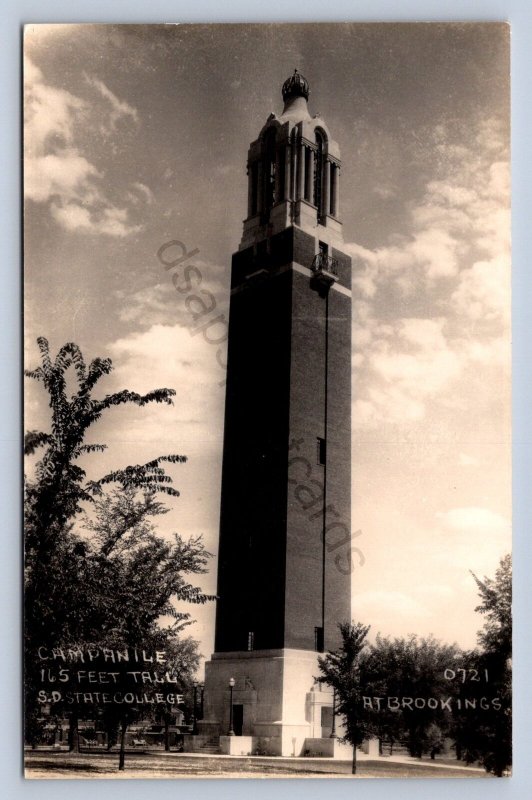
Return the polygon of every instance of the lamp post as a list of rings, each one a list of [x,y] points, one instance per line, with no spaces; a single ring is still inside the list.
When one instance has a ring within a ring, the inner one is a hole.
[[[332,728],[330,736],[330,738],[336,739],[336,694],[334,686],[333,689],[333,694],[332,717]]]
[[[204,720],[203,719],[204,715],[204,691],[205,687],[204,684],[200,684],[200,719]]]
[[[198,735],[197,722],[197,717],[196,713],[197,709],[197,698],[198,682],[194,680],[193,685],[193,724],[192,735]]]
[[[230,696],[229,719],[229,725],[228,736],[234,736],[233,723],[233,689],[235,684],[235,680],[231,677],[229,681]]]

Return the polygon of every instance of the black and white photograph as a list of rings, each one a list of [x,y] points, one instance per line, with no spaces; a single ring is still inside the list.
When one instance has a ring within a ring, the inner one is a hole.
[[[25,24],[23,37],[24,515],[24,770],[27,779],[332,778],[508,778],[512,773],[512,548],[510,290],[510,25],[502,22],[151,24]]]

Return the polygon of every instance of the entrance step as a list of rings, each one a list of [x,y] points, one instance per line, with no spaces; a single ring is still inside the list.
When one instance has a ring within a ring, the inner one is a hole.
[[[219,737],[211,737],[200,745],[197,752],[205,753],[218,754],[220,753],[220,748]]]

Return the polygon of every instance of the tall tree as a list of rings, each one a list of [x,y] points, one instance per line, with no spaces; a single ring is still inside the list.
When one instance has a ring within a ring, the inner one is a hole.
[[[473,572],[472,575],[478,587],[481,603],[474,609],[485,616],[484,628],[478,633],[478,642],[485,652],[497,653],[504,660],[511,658],[512,652],[512,564],[511,555],[507,554],[501,559],[494,578],[485,577],[481,581]]]
[[[112,491],[94,499],[90,516],[85,514],[83,526],[89,533],[85,546],[84,561],[88,572],[85,597],[89,611],[84,617],[85,640],[98,636],[107,640],[115,647],[140,647],[151,636],[154,648],[173,640],[190,622],[190,612],[176,609],[178,600],[199,605],[215,598],[211,595],[207,595],[188,581],[188,575],[205,573],[210,555],[205,549],[201,536],[185,539],[175,532],[171,538],[159,536],[152,519],[164,514],[169,510],[155,498],[154,492],[138,491],[131,487]],[[161,628],[161,618],[171,619],[171,624]]]
[[[501,560],[493,578],[486,577],[482,580],[472,573],[478,588],[481,603],[474,609],[485,616],[484,626],[478,633],[479,650],[472,654],[472,665],[486,680],[485,684],[477,683],[473,688],[480,701],[481,696],[487,696],[482,705],[478,704],[475,712],[464,716],[456,736],[458,745],[468,763],[480,760],[487,771],[499,777],[507,773],[512,763],[512,616],[511,612],[512,596],[512,574],[511,555],[506,555]]]
[[[422,639],[414,635],[405,638],[389,638],[378,635],[365,660],[365,694],[383,698],[383,702],[374,704],[368,714],[374,733],[380,737],[386,737],[394,741],[405,739],[411,755],[419,758],[426,753],[433,753],[451,725],[451,713],[443,701],[457,692],[456,687],[445,679],[445,669],[454,664],[462,654],[457,646],[443,643],[430,636]],[[387,697],[392,699],[391,708],[386,701]]]
[[[32,454],[44,447],[44,455],[35,467],[35,477],[25,485],[25,674],[27,730],[33,730],[39,707],[34,703],[40,681],[36,652],[38,647],[89,643],[109,647],[171,644],[175,648],[181,628],[189,621],[189,614],[176,611],[175,600],[201,603],[211,599],[186,580],[185,575],[205,572],[208,555],[200,539],[186,540],[175,534],[173,544],[158,537],[150,519],[166,511],[155,494],[179,495],[162,464],[186,462],[184,455],[170,455],[110,473],[95,481],[89,481],[77,461],[82,454],[102,452],[104,445],[84,443],[88,429],[111,407],[129,402],[141,407],[153,402],[171,404],[176,391],[161,388],[144,395],[125,390],[97,399],[92,395],[98,380],[112,370],[111,360],[98,358],[87,366],[77,345],[70,343],[61,348],[55,360],[51,358],[47,341],[40,337],[41,366],[25,374],[44,384],[51,412],[50,432],[32,431],[26,436],[25,453]],[[67,391],[67,374],[72,368],[76,381],[75,392]],[[91,505],[91,515],[85,518],[85,532],[80,528],[84,507]],[[174,620],[165,630],[158,624],[163,615]],[[113,484],[121,489],[106,492]]]
[[[126,390],[107,395],[102,399],[94,399],[93,391],[100,378],[112,371],[111,359],[96,358],[87,366],[78,345],[71,343],[64,344],[52,362],[47,340],[41,336],[37,341],[41,355],[41,365],[34,370],[25,370],[26,376],[42,383],[47,393],[51,414],[51,432],[31,431],[25,436],[25,454],[34,454],[41,446],[46,448],[43,456],[36,468],[36,480],[27,482],[27,517],[26,544],[30,551],[37,548],[42,556],[53,546],[57,537],[63,534],[68,523],[81,509],[82,501],[92,501],[94,492],[104,484],[115,481],[126,487],[131,486],[165,492],[175,496],[179,494],[171,485],[171,479],[160,466],[162,462],[179,463],[187,460],[184,456],[172,455],[159,458],[144,465],[131,466],[106,476],[95,483],[86,481],[86,473],[75,461],[84,454],[102,452],[106,445],[85,443],[85,437],[90,427],[99,420],[104,412],[114,406],[130,403],[142,407],[152,402],[171,404],[175,389],[157,389],[144,395]],[[77,388],[69,397],[67,393],[67,373],[71,367],[75,373]]]
[[[336,712],[345,718],[345,738],[353,747],[352,773],[356,774],[357,768],[356,749],[367,737],[368,730],[362,704],[362,698],[363,688],[361,680],[361,668],[364,655],[367,649],[366,640],[370,627],[358,623],[354,625],[342,622],[339,626],[342,637],[342,643],[339,649],[319,658],[318,662],[321,673],[320,680],[333,688],[336,694]]]

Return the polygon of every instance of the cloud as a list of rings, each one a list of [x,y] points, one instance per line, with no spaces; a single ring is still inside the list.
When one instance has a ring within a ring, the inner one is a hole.
[[[115,130],[117,126],[118,121],[124,117],[130,117],[135,124],[139,121],[138,111],[126,102],[120,99],[100,80],[94,77],[89,76],[85,71],[83,77],[86,83],[90,86],[96,89],[99,94],[107,101],[110,107],[110,113],[108,117],[107,124],[111,130]]]
[[[129,196],[132,201],[137,204],[143,200],[148,204],[152,204],[154,200],[154,196],[150,188],[141,182],[134,182],[131,186],[132,192],[130,192]],[[136,194],[132,193],[136,191]]]
[[[62,199],[80,199],[88,192],[91,180],[100,175],[96,167],[74,149],[65,148],[58,154],[51,153],[32,159],[26,159],[25,180],[25,196],[36,202],[43,203],[55,197]]]
[[[349,246],[352,254],[362,259],[371,270],[374,280],[380,284],[391,281],[406,291],[415,291],[421,280],[422,287],[431,286],[437,279],[455,276],[467,261],[473,248],[482,248],[491,255],[508,252],[509,234],[509,168],[505,146],[494,119],[480,124],[475,144],[484,143],[484,149],[459,147],[446,143],[448,136],[444,130],[439,131],[440,142],[436,149],[440,154],[439,164],[433,168],[440,174],[427,181],[419,203],[410,206],[410,234],[395,234],[390,243],[372,251],[353,244]],[[408,282],[404,274],[406,270],[409,274]]]
[[[462,271],[457,287],[451,296],[451,300],[457,312],[464,317],[474,321],[487,322],[497,322],[509,326],[510,318],[510,267],[508,255],[501,255],[488,261],[478,261],[470,268]]]
[[[419,383],[423,381],[423,394],[427,395],[436,394],[452,380],[460,371],[460,365],[456,355],[448,348],[443,331],[445,321],[441,319],[402,319],[392,327],[389,337],[380,339],[372,357],[373,368],[384,380],[407,393],[419,392]]]
[[[390,324],[377,325],[372,329],[367,327],[362,336],[369,340],[362,348],[366,373],[366,381],[355,396],[354,411],[354,425],[359,426],[376,425],[382,420],[396,424],[423,419],[425,412],[425,405],[431,399],[439,396],[451,386],[461,373],[462,365],[460,355],[449,347],[444,332],[446,319],[404,318]],[[360,347],[360,333],[355,333],[356,344]]]
[[[92,211],[74,202],[61,204],[51,203],[51,213],[55,220],[68,230],[73,231],[79,230],[91,233],[99,233],[117,237],[123,237],[141,231],[141,225],[132,225],[127,222],[127,210],[109,206],[104,207],[99,211]]]
[[[375,195],[384,200],[387,200],[396,196],[398,191],[393,187],[388,185],[377,185],[379,186],[374,186],[372,190]]]
[[[194,257],[193,262],[187,262],[195,267],[194,280],[187,283],[180,271],[166,271],[161,264],[159,283],[145,286],[133,292],[122,289],[116,291],[115,295],[120,305],[119,317],[123,322],[134,323],[138,327],[149,327],[155,324],[178,324],[184,327],[191,328],[198,326],[194,316],[195,302],[191,305],[192,298],[200,297],[200,301],[209,309],[212,304],[211,318],[219,314],[224,314],[227,319],[228,301],[227,271],[217,265]],[[174,274],[179,287],[187,291],[177,291],[173,281]]]
[[[434,540],[446,545],[436,550],[439,560],[444,564],[446,569],[460,565],[478,575],[493,574],[502,556],[511,550],[512,539],[511,530],[511,520],[487,507],[468,506],[453,508],[443,512],[437,512],[435,516],[438,527],[433,533]],[[469,578],[465,575],[461,584],[473,590],[474,584],[470,585]]]
[[[24,68],[25,89],[24,94],[24,190],[26,199],[47,206],[54,220],[66,230],[92,234],[103,234],[114,237],[123,237],[140,231],[142,226],[130,221],[130,208],[114,205],[106,190],[107,176],[83,151],[80,144],[80,131],[92,126],[96,117],[112,131],[121,117],[129,116],[135,124],[139,120],[136,110],[117,98],[101,81],[86,78],[112,108],[107,112],[84,99],[46,83],[42,71],[26,57]],[[147,204],[153,200],[150,189],[140,182],[132,183],[134,205],[139,205],[139,197]]]
[[[123,441],[159,442],[174,438],[178,441],[195,439],[197,444],[220,440],[223,428],[224,386],[219,384],[226,377],[217,360],[217,348],[205,341],[202,335],[192,335],[188,329],[180,325],[153,324],[148,330],[133,333],[109,344],[107,350],[112,357],[115,368],[111,374],[114,390],[129,388],[142,393],[161,386],[175,389],[177,393],[172,407],[153,406],[148,409],[122,409],[112,427],[112,436]]]
[[[353,259],[355,371],[357,388],[353,409],[355,426],[365,428],[421,422],[435,404],[464,409],[478,393],[473,384],[484,371],[486,385],[492,383],[497,369],[499,386],[508,380],[510,307],[509,171],[503,136],[496,120],[480,122],[471,147],[450,145],[448,132],[441,125],[433,134],[437,142],[436,150],[439,156],[417,202],[409,207],[408,232],[390,237],[389,243],[373,250],[352,242],[345,246]]]
[[[476,531],[489,532],[509,532],[511,525],[510,521],[501,515],[487,508],[481,507],[461,507],[451,509],[445,512],[437,512],[436,517],[448,528],[462,532]]]
[[[24,120],[25,124],[24,135],[24,141],[26,152],[32,155],[39,155],[51,140],[65,145],[71,143],[74,132],[74,125],[76,118],[83,118],[87,110],[87,104],[67,91],[46,85],[41,70],[27,57],[24,62],[24,81],[25,87]]]
[[[175,291],[169,280],[160,283],[144,287],[132,293],[122,289],[115,292],[119,307],[119,318],[124,322],[150,327],[156,324],[173,324],[178,323],[184,325],[186,320],[185,308],[180,310]]]

